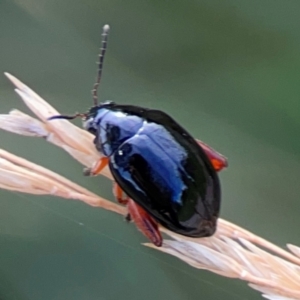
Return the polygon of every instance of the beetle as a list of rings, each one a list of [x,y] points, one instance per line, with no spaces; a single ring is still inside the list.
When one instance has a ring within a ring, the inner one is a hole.
[[[92,168],[85,170],[85,175],[96,176],[108,165],[115,182],[112,190],[117,200],[128,207],[128,213],[127,220],[133,220],[141,231],[147,237],[158,247],[162,245],[163,238],[158,228],[159,224],[178,234],[194,238],[207,237],[213,235],[216,229],[220,209],[221,195],[221,188],[217,172],[227,166],[227,159],[219,153],[201,141],[196,140],[180,125],[170,116],[164,112],[132,105],[124,105],[109,101],[98,103],[97,89],[100,83],[107,44],[109,25],[104,25],[103,30],[102,46],[99,56],[99,64],[97,77],[92,92],[94,104],[87,113],[78,113],[72,116],[64,115],[53,116],[48,120],[59,119],[73,119],[80,116],[83,121],[83,127],[89,132],[95,136],[94,141],[95,147],[103,155]]]

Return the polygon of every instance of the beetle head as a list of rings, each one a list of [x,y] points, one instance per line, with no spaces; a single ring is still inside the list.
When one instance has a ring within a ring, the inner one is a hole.
[[[83,128],[89,132],[95,135],[97,131],[99,124],[99,120],[103,114],[102,112],[104,112],[103,109],[107,108],[114,104],[114,103],[110,101],[106,101],[106,102],[100,104],[96,106],[91,107],[87,113],[82,117],[83,124]]]

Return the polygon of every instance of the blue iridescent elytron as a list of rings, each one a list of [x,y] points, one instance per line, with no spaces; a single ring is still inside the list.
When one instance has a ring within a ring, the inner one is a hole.
[[[146,213],[137,214],[135,221],[140,228],[157,246],[161,246],[161,237],[156,240],[152,237],[158,229],[150,224],[154,220],[170,230],[182,235],[193,237],[204,237],[211,236],[215,231],[220,208],[221,194],[220,184],[217,171],[228,164],[223,157],[203,143],[198,142],[181,126],[169,115],[161,111],[130,105],[123,105],[112,102],[97,103],[97,90],[100,80],[107,39],[108,27],[104,28],[103,36],[104,36],[98,77],[93,92],[95,102],[93,107],[85,114],[79,114],[72,116],[55,116],[50,119],[64,118],[72,119],[78,116],[83,117],[83,127],[95,136],[94,143],[96,148],[106,159],[113,177],[120,188],[137,206],[142,208]],[[145,225],[139,226],[139,222]]]
[[[220,186],[217,174],[205,153],[188,132],[184,129],[169,116],[161,111],[126,105],[119,105],[112,102],[107,102],[91,109],[84,124],[85,129],[95,134],[95,147],[106,156],[109,156],[109,167],[114,178],[128,196],[134,200],[162,225],[175,232],[192,237],[200,237],[209,236],[214,233],[220,206]]]

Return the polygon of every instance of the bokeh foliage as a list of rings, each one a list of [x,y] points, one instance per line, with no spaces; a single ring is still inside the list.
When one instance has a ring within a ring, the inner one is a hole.
[[[62,112],[85,111],[91,104],[90,92],[96,72],[95,62],[100,44],[101,27],[106,23],[110,24],[111,32],[100,95],[104,99],[162,109],[170,113],[196,137],[208,143],[229,158],[229,167],[221,176],[223,191],[222,217],[247,228],[280,245],[290,242],[300,245],[298,232],[299,222],[300,129],[299,84],[300,62],[299,1],[275,1],[244,0],[152,1],[90,0],[83,1],[1,0],[0,5],[0,72],[8,71],[22,80]],[[1,196],[0,205],[0,298],[9,299],[157,299],[260,299],[260,295],[241,282],[222,278],[204,271],[195,270],[172,257],[155,252],[140,245],[146,239],[131,225],[127,225],[119,216],[75,202],[45,197],[33,197],[0,191]],[[16,136],[0,131],[1,147],[45,166],[112,200],[111,183],[102,178],[89,179],[82,176],[81,167],[66,154],[41,140]],[[13,108],[27,110],[13,92],[13,88],[3,75],[0,80],[0,106],[2,114]]]

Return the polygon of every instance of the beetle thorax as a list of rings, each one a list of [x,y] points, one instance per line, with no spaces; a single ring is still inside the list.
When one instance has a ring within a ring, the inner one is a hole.
[[[118,148],[123,142],[132,137],[136,134],[143,125],[143,119],[139,117],[135,116],[129,115],[121,111],[117,111],[111,110],[107,108],[98,108],[97,114],[89,116],[83,125],[86,130],[95,135],[95,139],[94,142],[97,149],[99,151],[106,156],[111,156]]]

